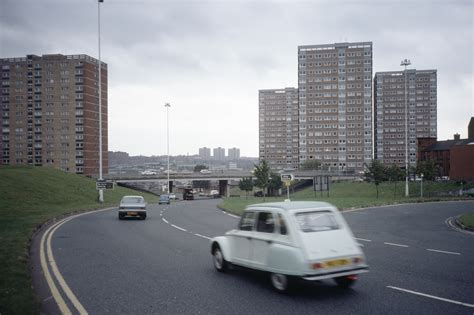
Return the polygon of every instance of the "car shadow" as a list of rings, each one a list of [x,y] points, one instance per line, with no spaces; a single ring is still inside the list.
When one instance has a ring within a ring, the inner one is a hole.
[[[342,288],[336,285],[332,279],[328,279],[315,281],[305,281],[301,279],[293,278],[291,281],[291,287],[289,291],[284,293],[277,292],[271,285],[269,273],[237,266],[232,266],[227,272],[228,276],[236,277],[240,281],[248,282],[249,285],[255,285],[282,297],[287,296],[287,297],[305,299],[305,298],[312,299],[316,298],[319,300],[332,300],[341,298],[346,299],[349,297],[356,297],[360,295],[360,293],[357,289],[357,284],[355,284],[355,288]]]

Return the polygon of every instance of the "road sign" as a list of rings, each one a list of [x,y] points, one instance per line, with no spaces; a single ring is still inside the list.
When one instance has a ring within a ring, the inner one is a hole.
[[[110,181],[102,180],[97,180],[96,183],[96,188],[97,190],[110,189],[114,189],[114,183]]]
[[[289,182],[293,180],[294,180],[294,175],[292,174],[281,174],[281,180],[284,182]]]

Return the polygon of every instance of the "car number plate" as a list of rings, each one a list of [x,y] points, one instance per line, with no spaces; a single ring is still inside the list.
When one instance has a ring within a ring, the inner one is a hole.
[[[338,260],[333,260],[327,261],[324,263],[326,267],[337,267],[346,265],[350,262],[346,259],[336,259]]]
[[[137,215],[137,212],[127,212],[127,215]]]

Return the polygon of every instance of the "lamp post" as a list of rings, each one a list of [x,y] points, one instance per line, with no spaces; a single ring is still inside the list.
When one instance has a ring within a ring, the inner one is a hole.
[[[423,198],[423,180],[424,174],[422,173],[420,174],[421,180],[420,184],[421,188],[420,193],[420,197]]]
[[[406,70],[407,66],[411,64],[410,60],[405,59],[403,60],[402,60],[400,65],[405,67],[404,71],[405,87],[404,102],[405,100],[405,164],[406,174],[405,182],[406,180],[405,191],[405,196],[409,198],[408,174],[409,176],[408,163],[408,117],[407,96],[407,74]]]
[[[103,163],[102,158],[103,160],[102,147],[102,110],[101,75],[101,46],[100,35],[101,31],[100,26],[100,4],[104,0],[98,0],[98,74],[99,78],[98,79],[99,109],[99,181],[103,181]],[[102,203],[104,202],[104,193],[102,187],[99,191],[99,202]]]
[[[167,178],[168,196],[170,193],[170,165],[169,146],[169,109],[171,105],[169,103],[165,103],[164,107],[165,106],[167,110]]]

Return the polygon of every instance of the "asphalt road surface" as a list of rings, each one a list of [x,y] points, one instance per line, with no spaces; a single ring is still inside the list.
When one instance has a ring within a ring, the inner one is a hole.
[[[300,283],[290,294],[281,294],[272,290],[268,276],[259,272],[238,268],[224,274],[216,272],[212,264],[208,238],[222,234],[237,226],[238,219],[217,209],[218,200],[193,200],[174,203],[170,205],[149,205],[147,220],[118,220],[116,209],[84,215],[68,221],[57,229],[51,239],[52,251],[59,271],[73,294],[89,314],[184,314],[292,314],[474,314],[474,235],[454,230],[445,222],[450,217],[474,210],[474,202],[447,202],[372,208],[345,213],[345,217],[367,256],[371,271],[360,276],[358,283],[351,289],[340,289],[330,280]],[[35,285],[43,302],[43,311],[47,313],[60,312],[40,271],[35,267]],[[73,313],[77,311],[61,289],[61,295]]]

